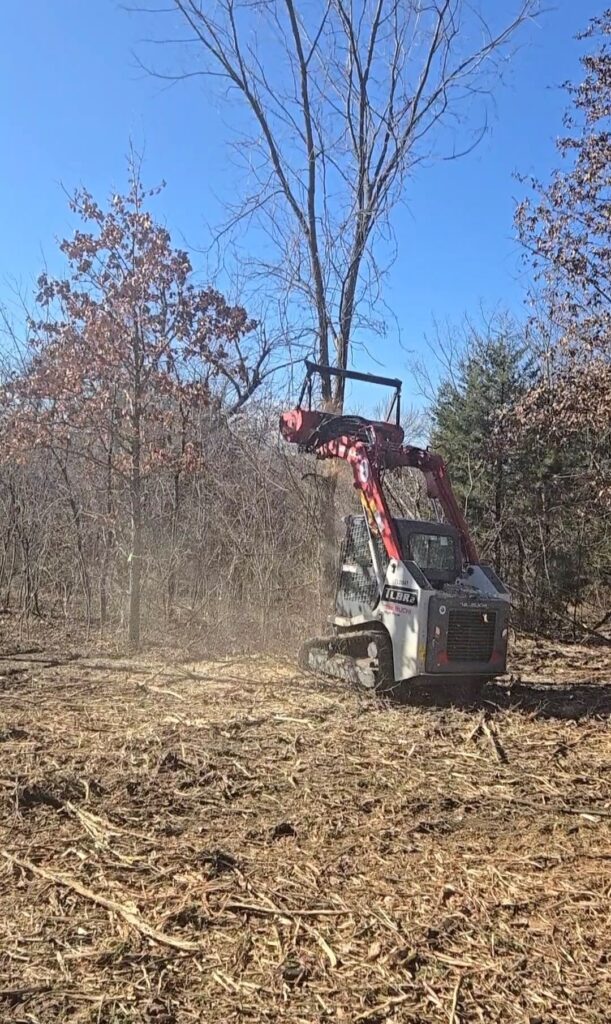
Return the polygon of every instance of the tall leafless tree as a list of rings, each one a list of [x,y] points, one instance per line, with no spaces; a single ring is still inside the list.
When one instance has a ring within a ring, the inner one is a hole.
[[[466,0],[171,0],[161,8],[169,18],[182,21],[184,62],[173,66],[169,78],[209,76],[212,87],[237,103],[231,121],[239,125],[236,149],[245,162],[244,191],[237,202],[229,202],[225,230],[254,228],[253,247],[263,255],[249,261],[252,272],[264,278],[266,290],[290,296],[294,318],[310,327],[310,344],[322,363],[347,368],[358,327],[374,325],[372,318],[380,295],[380,271],[392,256],[391,213],[405,194],[406,183],[416,166],[437,151],[454,157],[471,148],[481,136],[483,107],[472,100],[489,91],[509,53],[516,32],[535,12],[538,0],[517,0],[512,15],[506,14],[511,5],[484,0],[484,12]],[[322,383],[322,398],[338,411],[344,403],[344,381],[327,376]],[[154,73],[164,74],[157,62]]]

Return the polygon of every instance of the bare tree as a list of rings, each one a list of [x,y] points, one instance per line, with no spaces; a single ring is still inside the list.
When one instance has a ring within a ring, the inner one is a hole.
[[[437,152],[454,158],[475,145],[485,129],[485,105],[474,108],[473,99],[489,91],[518,28],[533,15],[538,0],[517,0],[514,15],[492,16],[496,4],[485,2],[490,18],[465,0],[211,0],[171,0],[162,10],[187,28],[185,63],[166,78],[209,77],[230,101],[239,100],[234,120],[244,127],[235,147],[245,163],[245,190],[236,203],[228,203],[229,216],[221,237],[226,240],[232,228],[254,228],[255,248],[265,254],[249,261],[251,274],[265,278],[266,290],[290,295],[295,319],[310,326],[310,345],[322,363],[346,368],[359,327],[375,327],[382,271],[392,259],[391,215],[417,165]],[[322,381],[322,398],[337,410],[343,407],[344,381],[328,377]]]

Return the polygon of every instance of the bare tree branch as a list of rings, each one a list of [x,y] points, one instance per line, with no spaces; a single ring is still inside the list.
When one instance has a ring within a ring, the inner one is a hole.
[[[222,75],[241,99],[253,126],[239,147],[247,182],[243,201],[228,203],[229,217],[217,239],[226,239],[240,225],[264,231],[268,244],[265,256],[249,253],[245,260],[253,282],[267,281],[269,289],[284,289],[294,320],[314,333],[319,361],[347,367],[360,331],[373,328],[375,304],[383,302],[382,279],[393,256],[386,237],[395,204],[404,197],[407,179],[426,158],[444,153],[444,128],[462,113],[471,127],[459,126],[469,141],[451,146],[450,159],[470,151],[486,130],[485,102],[516,32],[534,14],[539,0],[516,0],[515,15],[503,19],[491,12],[489,18],[466,0],[327,0],[311,7],[287,0],[173,0],[174,13],[191,35],[183,51],[189,63],[183,74]],[[344,400],[343,381],[323,380],[323,397],[340,409]],[[204,60],[194,66],[194,42]]]

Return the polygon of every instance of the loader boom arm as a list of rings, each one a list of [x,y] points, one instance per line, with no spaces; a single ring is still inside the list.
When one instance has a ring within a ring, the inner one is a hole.
[[[399,422],[378,422],[355,416],[339,416],[298,406],[280,416],[280,430],[284,438],[321,459],[339,458],[349,463],[353,472],[354,482],[370,520],[374,522],[389,557],[400,562],[403,557],[399,537],[384,494],[382,476],[384,471],[407,467],[418,468],[425,477],[428,496],[439,501],[447,521],[457,529],[466,562],[477,565],[479,558],[464,516],[451,486],[444,461],[439,455],[421,448],[403,444],[404,434]],[[372,382],[400,388],[400,381],[383,378],[372,378]],[[306,362],[309,382],[313,371],[329,371],[329,367],[320,367]],[[363,374],[335,370],[334,372],[361,380],[367,377]]]

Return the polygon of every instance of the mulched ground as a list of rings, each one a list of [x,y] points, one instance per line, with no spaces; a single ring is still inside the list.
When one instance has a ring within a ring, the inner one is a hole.
[[[513,683],[488,688],[478,709],[392,707],[338,685],[303,676],[288,662],[259,658],[210,663],[121,662],[97,655],[66,660],[65,651],[24,653],[27,643],[0,659],[0,895],[0,1021],[37,1023],[70,1022],[182,1024],[242,1021],[485,1024],[601,1024],[611,1019],[611,655],[595,647],[555,649],[525,641],[514,656]]]

